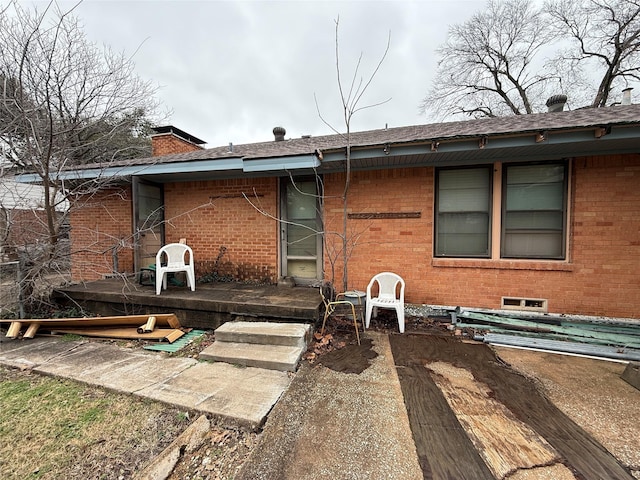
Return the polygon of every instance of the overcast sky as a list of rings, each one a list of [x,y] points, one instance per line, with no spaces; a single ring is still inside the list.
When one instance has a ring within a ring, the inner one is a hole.
[[[352,124],[353,131],[427,123],[434,121],[418,113],[418,106],[428,89],[437,64],[436,47],[446,39],[448,25],[463,22],[486,4],[484,0],[348,1],[182,1],[137,1],[85,0],[75,11],[82,22],[89,40],[133,54],[138,75],[159,85],[158,99],[170,114],[164,123],[173,125],[205,141],[208,147],[272,140],[272,127],[284,126],[287,138],[334,133],[319,117],[314,100],[315,93],[322,116],[339,131],[345,130],[336,78],[335,42],[335,19],[340,18],[339,39],[341,74],[346,87],[350,83],[359,54],[364,54],[359,75],[367,80],[382,55],[390,32],[391,44],[387,57],[359,105],[366,106],[390,99],[386,104],[357,113]],[[58,1],[63,9],[71,7],[72,2]]]

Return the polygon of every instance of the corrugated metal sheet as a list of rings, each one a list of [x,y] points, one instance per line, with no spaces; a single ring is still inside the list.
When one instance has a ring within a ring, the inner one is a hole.
[[[481,339],[487,344],[513,346],[527,348],[534,348],[544,350],[562,352],[606,358],[610,358],[634,361],[640,361],[640,350],[632,349],[621,347],[610,347],[563,341],[533,338],[528,338],[510,335],[488,333],[475,338]]]

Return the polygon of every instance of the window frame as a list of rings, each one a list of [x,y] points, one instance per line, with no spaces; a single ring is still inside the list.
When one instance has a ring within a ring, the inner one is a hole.
[[[433,245],[434,257],[441,258],[464,258],[491,259],[492,251],[493,213],[493,198],[494,194],[493,167],[492,163],[476,165],[448,167],[438,167],[435,171],[434,213],[435,217],[434,222],[434,238]],[[452,171],[473,170],[485,169],[487,173],[488,184],[487,213],[487,248],[485,254],[457,254],[455,255],[443,253],[438,255],[439,248],[440,210],[439,211],[440,199],[440,172],[445,171]]]
[[[521,162],[515,161],[504,162],[498,161],[487,164],[479,164],[459,166],[443,166],[434,168],[434,183],[433,258],[444,259],[448,258],[488,260],[497,261],[540,261],[567,262],[569,258],[569,227],[571,188],[571,164],[570,159],[553,159],[555,160]],[[504,255],[507,190],[507,172],[509,167],[534,165],[550,165],[563,166],[564,174],[562,189],[562,209],[561,254],[557,256],[540,255],[522,256],[508,256]],[[489,179],[489,201],[488,249],[487,255],[454,255],[443,253],[438,255],[439,243],[440,215],[440,172],[445,171],[465,169],[478,169],[487,168]]]
[[[510,162],[502,164],[501,195],[500,202],[501,206],[500,219],[500,258],[508,260],[566,260],[568,215],[569,177],[569,168],[567,160],[554,160],[556,161],[532,162]],[[562,199],[562,206],[561,211],[562,219],[562,223],[560,247],[560,255],[556,256],[550,255],[509,255],[505,252],[506,248],[506,241],[507,229],[506,225],[507,205],[507,178],[509,168],[516,167],[523,167],[526,166],[561,166],[563,170]]]

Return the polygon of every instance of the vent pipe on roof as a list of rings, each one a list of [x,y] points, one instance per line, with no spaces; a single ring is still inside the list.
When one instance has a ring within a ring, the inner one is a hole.
[[[276,142],[280,141],[284,141],[286,132],[285,128],[281,127],[275,127],[274,129],[273,127],[273,132],[275,139]]]
[[[633,87],[627,87],[621,92],[623,93],[622,100],[622,105],[631,105],[632,101],[631,94]]]
[[[563,94],[554,95],[549,98],[546,102],[546,106],[548,107],[548,112],[558,112],[563,111],[565,105],[567,101],[567,96]]]

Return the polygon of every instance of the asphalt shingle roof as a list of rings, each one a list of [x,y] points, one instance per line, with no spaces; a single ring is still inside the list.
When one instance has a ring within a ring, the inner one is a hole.
[[[520,135],[533,132],[582,129],[600,126],[606,126],[640,124],[640,105],[621,105],[596,109],[588,108],[579,110],[471,120],[389,128],[351,133],[351,147],[361,147],[390,144],[399,144],[425,142],[434,140],[443,141],[485,136]],[[344,148],[346,144],[346,136],[342,134],[331,135],[246,144],[234,145],[231,152],[228,146],[210,148],[191,152],[137,159],[132,162],[141,165],[148,164],[169,163],[227,158],[268,158],[311,154],[317,150],[326,151]],[[132,164],[131,160],[122,163]]]

